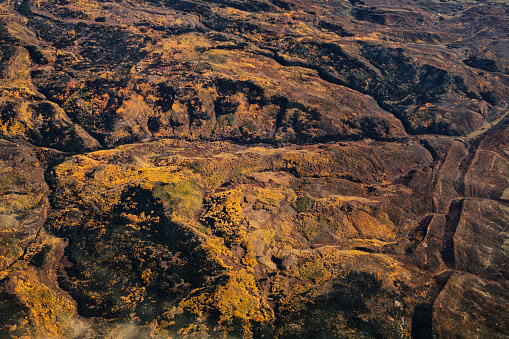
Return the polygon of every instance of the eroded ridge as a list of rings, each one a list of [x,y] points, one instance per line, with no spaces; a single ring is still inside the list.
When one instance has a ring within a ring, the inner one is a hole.
[[[249,1],[52,2],[28,1],[0,4],[0,276],[0,337],[10,338],[134,337],[173,338],[317,338],[425,338],[470,337],[501,338],[508,336],[509,187],[507,96],[508,91],[507,4],[501,3],[354,1],[347,2]]]

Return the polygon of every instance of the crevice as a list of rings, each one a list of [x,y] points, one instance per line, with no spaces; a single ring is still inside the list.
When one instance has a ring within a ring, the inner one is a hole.
[[[462,159],[459,165],[459,169],[461,172],[459,179],[454,183],[454,188],[460,196],[466,196],[466,189],[465,178],[467,175],[470,168],[474,161],[477,151],[477,149],[480,143],[480,139],[471,141],[470,146],[468,152],[470,153]]]
[[[362,247],[362,246],[360,247],[355,247],[354,250],[360,251],[366,253],[378,253],[378,251],[376,251],[372,248],[366,247]]]
[[[420,139],[419,142],[421,146],[429,152],[432,157],[434,163],[438,163],[440,160],[440,158],[435,149],[430,145],[429,140],[425,139]]]
[[[279,106],[279,109],[276,115],[276,119],[275,126],[272,138],[274,140],[276,136],[277,132],[282,126],[287,113],[288,99],[285,97],[278,97],[274,99],[273,98],[273,102]]]
[[[418,224],[410,233],[408,239],[411,242],[405,247],[405,251],[408,255],[414,253],[417,247],[425,238],[427,234],[429,226],[435,215],[431,214],[424,217]]]
[[[462,214],[462,211],[464,203],[464,199],[459,199],[451,202],[448,213],[446,216],[445,228],[444,233],[444,246],[440,253],[445,264],[450,268],[455,268],[455,260],[454,237],[455,233]]]
[[[435,276],[433,279],[431,288],[428,290],[425,301],[419,304],[414,308],[414,312],[412,317],[411,336],[412,339],[432,339],[435,337],[433,329],[433,308],[437,298],[447,283],[453,272],[453,270],[446,270]]]

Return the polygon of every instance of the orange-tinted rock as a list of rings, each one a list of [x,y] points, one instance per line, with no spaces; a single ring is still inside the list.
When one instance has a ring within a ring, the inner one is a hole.
[[[509,189],[507,104],[509,57],[507,50],[508,8],[504,3],[365,0],[314,2],[306,0],[235,0],[108,3],[93,0],[64,2],[29,1],[0,4],[0,138],[0,245],[1,267],[0,336],[59,337],[313,337],[364,338],[507,337],[507,290]]]

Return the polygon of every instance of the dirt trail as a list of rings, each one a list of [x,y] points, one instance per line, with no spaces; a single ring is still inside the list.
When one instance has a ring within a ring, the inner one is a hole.
[[[504,111],[498,118],[491,122],[487,123],[476,130],[467,135],[467,138],[470,139],[474,138],[488,131],[502,122],[502,121],[509,113],[509,108],[506,107]]]

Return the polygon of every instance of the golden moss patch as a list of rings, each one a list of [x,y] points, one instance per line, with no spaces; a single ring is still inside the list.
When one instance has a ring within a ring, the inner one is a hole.
[[[245,339],[252,337],[252,325],[255,323],[265,323],[273,319],[273,313],[263,302],[260,298],[260,292],[254,279],[253,275],[246,270],[228,272],[225,276],[218,278],[221,282],[217,282],[214,286],[207,287],[195,290],[187,297],[180,302],[180,306],[189,312],[199,316],[210,311],[218,312],[219,316],[217,320],[218,327],[214,330],[218,332],[231,331],[240,331]]]
[[[194,180],[187,180],[183,178],[181,179],[183,180],[172,183],[164,184],[155,184],[154,186],[153,193],[154,197],[160,199],[167,204],[168,204],[172,211],[177,214],[188,219],[192,219],[197,211],[201,208],[202,196],[202,192]]]
[[[38,280],[35,276],[29,273],[21,273],[15,281],[15,292],[20,295],[21,299],[30,310],[30,314],[38,333],[37,337],[45,338],[49,337],[58,338],[65,338],[72,334],[73,317],[76,311],[74,305],[67,299],[57,294],[51,289]]]
[[[312,261],[308,261],[303,264],[299,267],[299,274],[301,279],[306,280],[311,280],[315,283],[322,283],[330,278],[331,275],[319,260],[314,260]]]
[[[267,189],[255,187],[254,191],[258,200],[262,205],[265,210],[271,211],[275,213],[278,209],[282,200],[285,198],[284,194],[276,189]]]
[[[216,234],[224,238],[228,245],[235,244],[239,244],[246,237],[246,230],[245,219],[242,213],[241,200],[243,195],[240,189],[231,190],[217,193],[211,195],[206,205],[207,210],[206,211],[202,218],[203,222],[211,227]]]

